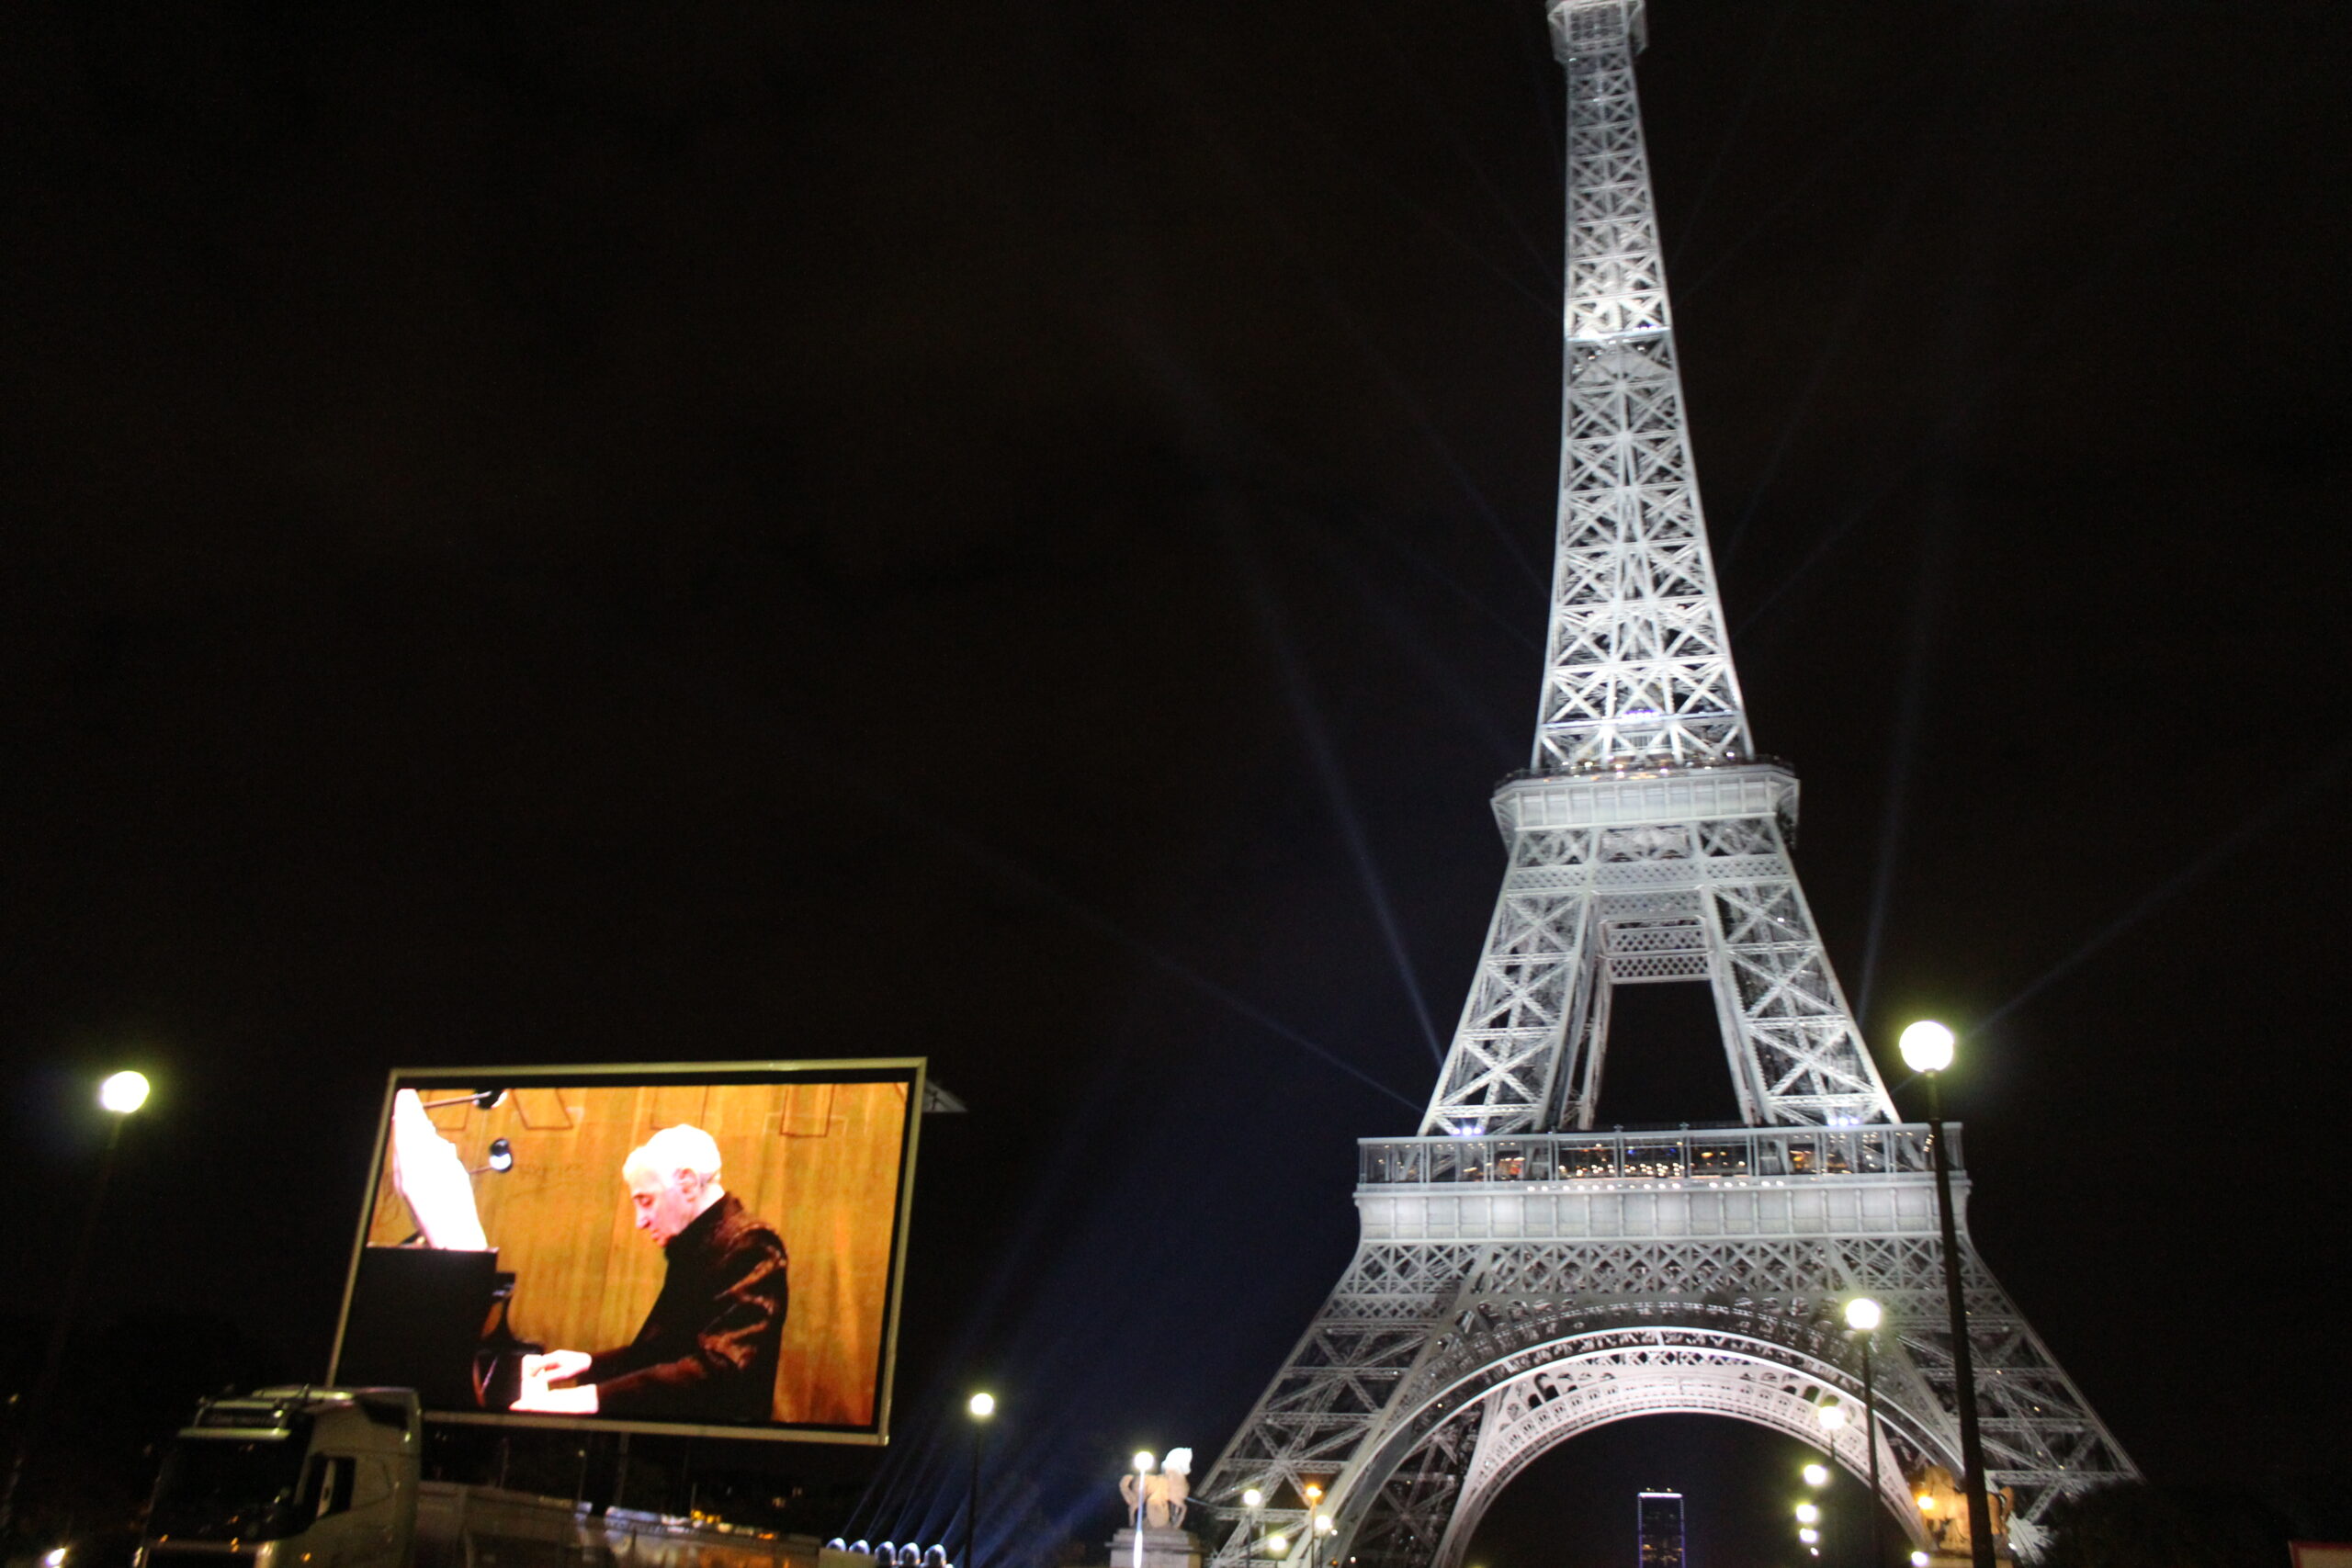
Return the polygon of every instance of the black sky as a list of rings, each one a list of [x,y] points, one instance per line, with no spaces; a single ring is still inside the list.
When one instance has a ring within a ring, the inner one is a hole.
[[[1255,4],[74,5],[24,3],[0,21],[0,517],[6,531],[0,1013],[11,1127],[2,1307],[41,1312],[98,1136],[83,1075],[136,1059],[162,1088],[127,1156],[98,1301],[227,1314],[305,1371],[322,1363],[384,1072],[394,1065],[925,1054],[972,1114],[930,1124],[910,1264],[899,1443],[876,1470],[876,1515],[936,1524],[958,1485],[935,1413],[973,1376],[1001,1383],[1008,1452],[1046,1511],[1088,1531],[1132,1442],[1219,1447],[1346,1258],[1353,1138],[1409,1130],[1475,958],[1501,863],[1485,796],[1526,754],[1538,669],[1557,437],[1560,92],[1535,0]],[[2331,5],[1657,0],[1642,80],[1701,471],[1755,733],[1805,781],[1799,870],[1874,1043],[1925,1010],[1968,1032],[1951,1096],[1968,1126],[1978,1245],[2132,1453],[2160,1477],[2245,1479],[2345,1466],[2341,942],[2348,705],[2343,672],[2346,18]]]

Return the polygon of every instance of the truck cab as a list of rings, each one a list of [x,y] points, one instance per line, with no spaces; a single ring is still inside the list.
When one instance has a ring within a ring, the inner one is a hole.
[[[134,1568],[405,1568],[413,1552],[420,1478],[421,1414],[414,1392],[401,1389],[331,1389],[299,1386],[259,1390],[247,1396],[207,1400],[179,1433],[161,1470]]]

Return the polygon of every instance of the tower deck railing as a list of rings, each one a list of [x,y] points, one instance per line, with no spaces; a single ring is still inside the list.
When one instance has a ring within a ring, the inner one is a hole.
[[[1932,1173],[1931,1130],[1925,1124],[1898,1123],[1843,1127],[1735,1127],[1597,1132],[1528,1135],[1366,1139],[1360,1142],[1360,1183],[1368,1186],[1411,1186],[1485,1182],[1545,1182],[1808,1179]],[[1957,1126],[1944,1127],[1953,1170],[1962,1169]]]

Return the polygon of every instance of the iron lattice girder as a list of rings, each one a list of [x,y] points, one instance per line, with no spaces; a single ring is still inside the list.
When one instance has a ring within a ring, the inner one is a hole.
[[[1787,854],[1782,821],[1794,806],[1795,780],[1776,765],[1756,763],[1695,770],[1660,769],[1589,779],[1549,776],[1505,784],[1496,812],[1510,841],[1510,863],[1477,970],[1422,1130],[1451,1133],[1521,1132],[1593,1123],[1600,1091],[1606,985],[1634,977],[1704,978],[1713,986],[1743,1113],[1758,1122],[1835,1124],[1893,1120],[1893,1107],[1854,1026]],[[1671,925],[1676,956],[1638,974],[1616,931],[1631,923],[1649,931]]]
[[[1626,1414],[1685,1407],[1790,1426],[1787,1389],[1803,1386],[1859,1398],[1859,1360],[1835,1314],[1847,1296],[1866,1292],[1887,1308],[1877,1368],[1891,1461],[1901,1474],[1930,1462],[1959,1467],[1956,1410],[1926,1129],[1899,1126],[1819,1132],[1750,1129],[1476,1140],[1475,1166],[1439,1157],[1465,1148],[1461,1139],[1367,1140],[1358,1201],[1364,1237],[1340,1287],[1200,1492],[1202,1502],[1227,1524],[1217,1560],[1238,1563],[1252,1551],[1251,1521],[1233,1505],[1249,1485],[1277,1495],[1312,1479],[1326,1484],[1347,1555],[1394,1568],[1453,1567],[1469,1525],[1532,1451]],[[1992,1484],[2012,1488],[2030,1525],[2061,1495],[2131,1476],[2131,1465],[1963,1237],[1962,1263]],[[1471,1463],[1483,1440],[1491,1453],[1509,1386],[1607,1356],[1620,1392],[1516,1442],[1517,1463],[1479,1473]],[[1564,1175],[1593,1150],[1614,1151],[1594,1181]],[[1638,1353],[1659,1352],[1657,1385],[1644,1394]],[[1747,1163],[1729,1179],[1702,1174],[1720,1151]],[[1671,1172],[1657,1180],[1625,1177],[1643,1168]],[[1689,1383],[1702,1362],[1715,1383]],[[1282,1520],[1261,1510],[1260,1534]]]

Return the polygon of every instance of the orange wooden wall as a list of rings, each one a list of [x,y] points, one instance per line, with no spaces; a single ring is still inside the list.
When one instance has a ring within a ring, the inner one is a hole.
[[[874,1422],[908,1088],[904,1083],[517,1089],[491,1111],[462,1104],[430,1112],[470,1169],[483,1165],[492,1139],[507,1137],[515,1156],[512,1171],[475,1178],[478,1208],[489,1240],[517,1280],[510,1319],[518,1337],[553,1348],[601,1351],[628,1343],[650,1310],[664,1274],[662,1249],[638,1230],[619,1169],[628,1154],[658,1128],[686,1122],[712,1134],[722,1154],[721,1184],[783,1235],[789,1258],[790,1301],[774,1410],[778,1422],[865,1426]],[[416,1228],[393,1187],[386,1156],[370,1214],[368,1245],[398,1245]],[[427,1100],[456,1098],[465,1090],[437,1088]]]

